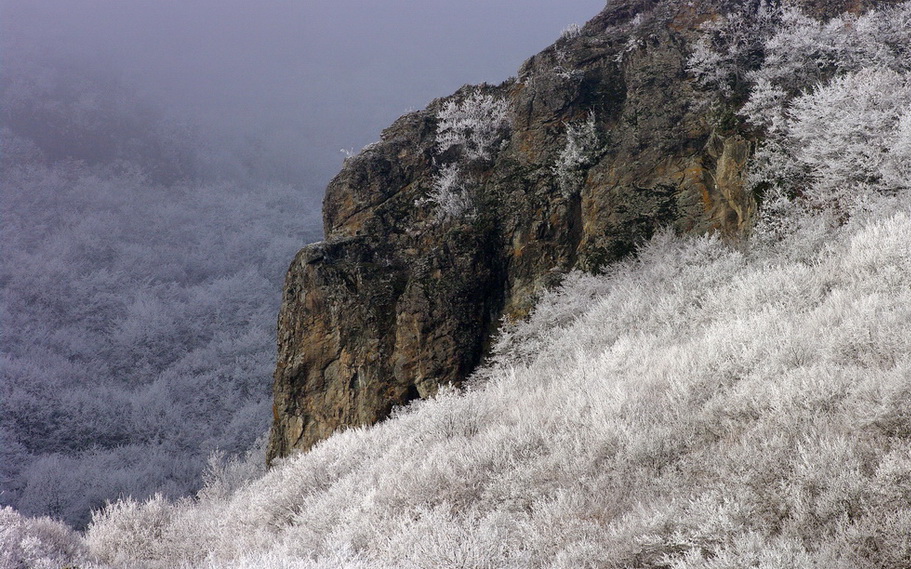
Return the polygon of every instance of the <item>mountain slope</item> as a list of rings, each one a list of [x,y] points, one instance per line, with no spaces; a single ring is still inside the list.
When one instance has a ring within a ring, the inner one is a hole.
[[[569,30],[551,47],[528,60],[515,77],[497,86],[468,86],[420,111],[404,116],[383,133],[383,139],[351,159],[329,186],[323,207],[326,241],[301,250],[288,272],[279,322],[279,355],[275,378],[275,419],[269,451],[270,458],[305,449],[340,427],[373,423],[387,416],[394,406],[434,394],[441,385],[461,382],[478,364],[500,319],[525,316],[539,294],[559,281],[561,275],[576,267],[595,271],[625,255],[662,225],[673,224],[680,230],[701,232],[713,227],[735,235],[747,225],[754,206],[739,175],[750,146],[737,132],[718,130],[693,103],[700,98],[686,72],[687,45],[694,41],[699,20],[732,7],[724,2],[705,1],[686,6],[674,2],[609,5],[602,15],[584,28]]]
[[[374,428],[348,430],[274,467],[266,476],[225,496],[216,485],[196,503],[119,503],[97,517],[87,536],[92,551],[114,566],[145,558],[150,566],[276,567],[670,567],[905,567],[911,553],[911,426],[907,412],[911,399],[911,293],[906,280],[911,271],[911,217],[907,200],[883,205],[902,211],[879,219],[857,219],[835,230],[816,223],[783,240],[769,239],[741,253],[712,238],[682,240],[663,234],[640,252],[640,259],[619,265],[603,277],[575,276],[504,340],[498,363],[484,370],[485,379],[463,393],[449,391],[413,406]]]
[[[911,26],[911,2],[890,9],[842,15],[823,23],[797,10],[764,8],[765,23],[747,29],[736,14],[704,23],[686,66],[694,81],[723,101],[742,97],[736,121],[763,136],[745,174],[744,185],[761,198],[750,237],[739,241],[660,230],[631,257],[611,264],[599,275],[571,273],[559,288],[543,294],[530,316],[503,329],[489,359],[460,390],[447,388],[397,411],[383,423],[340,431],[307,451],[280,460],[262,477],[242,462],[220,468],[195,500],[120,501],[97,513],[84,539],[45,520],[28,520],[4,509],[0,542],[9,566],[78,563],[81,567],[508,568],[794,568],[907,568],[911,563],[911,285]],[[759,48],[764,57],[748,73],[736,74],[742,56]]]
[[[302,249],[289,268],[280,315],[274,392],[275,414],[269,449],[269,459],[305,449],[342,427],[373,423],[386,417],[395,406],[433,395],[441,385],[459,384],[484,358],[499,322],[524,317],[540,295],[570,270],[598,271],[629,254],[661,227],[670,226],[683,233],[719,232],[732,240],[741,238],[752,227],[759,191],[745,182],[747,162],[766,131],[737,117],[765,60],[764,38],[784,24],[782,10],[768,3],[699,0],[612,2],[585,27],[569,29],[554,45],[528,60],[514,78],[496,86],[469,86],[395,122],[378,141],[350,159],[328,188],[324,204],[325,241]],[[842,54],[831,53],[833,45],[799,46],[809,61],[794,63],[792,71],[815,68],[815,74],[794,75],[795,85],[773,85],[790,95],[831,77]],[[795,3],[837,22],[846,9],[851,15],[887,2],[803,2]]]

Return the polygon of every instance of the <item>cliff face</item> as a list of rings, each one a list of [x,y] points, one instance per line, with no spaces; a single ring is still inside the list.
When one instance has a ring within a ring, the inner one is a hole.
[[[734,240],[748,231],[756,204],[744,188],[743,176],[754,138],[729,119],[731,112],[698,87],[684,69],[700,23],[751,3],[718,0],[674,1],[636,0],[614,2],[577,33],[570,33],[524,64],[517,77],[497,86],[466,87],[449,98],[434,101],[427,109],[403,116],[383,132],[382,140],[350,159],[329,186],[323,207],[326,241],[305,247],[294,260],[287,275],[279,321],[274,414],[268,459],[308,448],[340,427],[373,423],[386,417],[394,406],[434,394],[440,385],[461,382],[480,361],[501,318],[519,318],[528,313],[538,295],[572,268],[596,271],[627,254],[660,227],[669,226],[681,232],[717,231]],[[823,14],[853,7],[820,0],[807,6]]]

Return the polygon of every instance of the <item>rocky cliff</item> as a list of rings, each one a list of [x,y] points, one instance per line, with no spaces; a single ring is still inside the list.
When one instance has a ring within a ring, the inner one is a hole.
[[[516,77],[496,86],[468,86],[422,110],[403,116],[383,132],[381,140],[350,159],[328,188],[324,204],[325,241],[308,246],[298,253],[287,274],[278,326],[278,363],[275,375],[274,423],[268,452],[269,460],[309,447],[341,427],[374,423],[386,417],[395,406],[434,394],[440,385],[460,382],[479,364],[501,319],[520,318],[529,312],[539,294],[572,268],[595,271],[630,253],[656,230],[667,225],[680,232],[718,232],[735,241],[748,232],[757,202],[744,186],[744,169],[757,135],[736,121],[737,91],[720,95],[697,83],[685,68],[702,24],[735,10],[754,14],[760,2],[720,0],[618,0],[578,31],[571,28],[552,46],[525,62]],[[818,15],[863,8],[862,2],[817,0],[803,6]],[[745,65],[762,54],[745,53]]]

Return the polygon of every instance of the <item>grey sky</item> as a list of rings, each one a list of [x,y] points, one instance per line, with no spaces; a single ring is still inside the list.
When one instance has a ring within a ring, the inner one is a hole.
[[[465,83],[498,82],[513,74],[524,59],[553,42],[567,24],[584,22],[604,7],[602,0],[31,0],[0,0],[2,35],[16,47],[6,53],[27,48],[61,52],[112,70],[145,96],[171,110],[175,115],[200,123],[216,136],[251,141],[317,193],[340,166],[342,148],[359,148],[377,138],[380,130],[405,111],[425,106],[434,97],[447,95]]]

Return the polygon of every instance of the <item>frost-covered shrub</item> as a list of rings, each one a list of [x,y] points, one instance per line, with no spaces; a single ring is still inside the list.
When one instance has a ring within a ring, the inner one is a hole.
[[[208,454],[219,448],[230,456],[244,451],[269,427],[270,375],[274,365],[274,320],[287,261],[302,244],[320,237],[315,201],[302,188],[260,181],[280,174],[247,144],[236,152],[227,151],[227,140],[204,139],[188,126],[173,122],[106,74],[84,68],[76,61],[47,62],[38,52],[7,57],[0,86],[0,409],[0,505],[12,505],[21,515],[50,516],[81,528],[104,502],[128,495],[140,500],[158,492],[171,499],[197,491]]]
[[[264,436],[258,443],[254,445],[242,456],[228,454],[221,450],[214,451],[209,457],[206,469],[203,474],[203,486],[197,495],[200,499],[212,501],[224,499],[238,490],[247,483],[261,476],[266,470],[265,462],[262,458],[265,454],[266,440]]]
[[[582,26],[576,23],[571,23],[562,30],[560,38],[565,40],[570,39],[576,38],[580,36],[582,32]]]
[[[438,151],[442,153],[453,147],[458,147],[466,160],[487,160],[502,140],[510,125],[507,101],[478,89],[460,100],[450,99],[444,103],[438,114],[437,133],[436,138]]]
[[[865,68],[857,72],[838,77],[811,93],[795,99],[788,109],[790,116],[788,138],[792,145],[796,160],[805,170],[814,184],[807,192],[808,197],[816,201],[843,200],[866,189],[890,189],[885,178],[908,185],[909,181],[883,174],[886,169],[891,170],[898,164],[907,160],[900,147],[902,117],[911,111],[911,74],[902,74],[889,70]]]
[[[451,99],[443,104],[437,116],[436,150],[441,155],[453,148],[458,150],[454,160],[438,165],[432,183],[432,189],[426,200],[436,207],[437,220],[442,221],[459,219],[473,212],[476,187],[467,171],[473,162],[488,160],[499,147],[507,134],[510,124],[506,100],[477,89],[462,99]]]
[[[740,112],[749,122],[775,133],[780,125],[788,101],[795,96],[806,93],[837,76],[869,67],[905,73],[911,68],[911,4],[907,2],[898,5],[871,11],[859,17],[849,14],[843,14],[824,23],[814,19],[793,8],[782,10],[781,18],[773,33],[763,39],[764,60],[762,67],[749,73],[749,80],[754,84],[748,101]]]
[[[583,181],[584,171],[597,157],[602,144],[597,129],[595,115],[591,111],[585,121],[577,124],[566,124],[566,142],[557,159],[552,171],[556,179],[558,187],[563,195],[567,197],[578,194]]]
[[[458,163],[451,163],[442,166],[434,176],[432,190],[428,197],[428,201],[435,206],[438,220],[442,221],[461,219],[470,213],[474,206],[472,197],[473,185],[467,175],[463,173]]]
[[[25,518],[9,507],[1,507],[0,512],[0,569],[59,569],[63,567],[71,567],[86,563],[88,559],[87,548],[78,534],[63,524],[45,517],[37,518]]]
[[[86,535],[86,541],[92,553],[101,560],[114,566],[127,565],[135,560],[152,561],[162,560],[159,552],[164,536],[164,532],[175,513],[175,505],[168,502],[160,495],[156,495],[143,503],[127,498],[109,504],[103,509],[95,513]]]
[[[877,66],[901,72],[911,69],[909,41],[911,41],[911,2],[871,11],[859,17],[849,13],[842,14],[826,22],[819,21],[805,15],[793,8],[785,10],[775,34],[765,41],[766,60],[764,66],[756,74],[779,83],[793,93],[805,90],[836,75],[859,70],[864,67]]]
[[[747,84],[748,73],[762,64],[764,41],[774,31],[781,12],[773,3],[761,0],[754,11],[744,8],[708,21],[701,26],[702,34],[695,44],[687,62],[687,69],[703,87],[718,92],[722,97],[729,98],[741,92]]]

